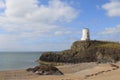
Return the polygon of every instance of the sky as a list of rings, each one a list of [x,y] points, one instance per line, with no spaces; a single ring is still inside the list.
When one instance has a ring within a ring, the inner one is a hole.
[[[81,39],[81,33],[83,28],[89,28],[90,32],[90,36],[91,40],[104,40],[111,41],[120,42],[120,0],[0,0],[0,51],[58,51],[68,49],[71,47],[72,43],[76,41]]]

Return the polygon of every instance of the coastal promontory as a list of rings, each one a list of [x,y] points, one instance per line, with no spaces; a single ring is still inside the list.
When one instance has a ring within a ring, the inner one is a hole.
[[[64,63],[76,63],[89,62],[93,62],[104,63],[111,62],[109,63],[114,62],[116,62],[120,60],[120,43],[116,42],[105,41],[91,40],[87,40],[85,41],[76,41],[72,44],[71,49],[66,50],[58,52],[46,52],[41,55],[39,59],[40,62],[49,62]]]

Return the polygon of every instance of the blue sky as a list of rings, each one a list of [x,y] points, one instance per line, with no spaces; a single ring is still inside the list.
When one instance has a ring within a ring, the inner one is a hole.
[[[62,50],[69,49],[73,42],[81,39],[81,32],[83,28],[87,28],[86,27],[90,29],[91,39],[100,40],[116,41],[120,41],[120,0],[0,0],[0,51],[57,51]]]

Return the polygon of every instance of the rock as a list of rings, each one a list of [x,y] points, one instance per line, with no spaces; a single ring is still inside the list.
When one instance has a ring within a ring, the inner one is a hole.
[[[97,62],[100,63],[113,63],[120,60],[120,50],[113,49],[107,48],[99,48],[97,52],[96,51]]]
[[[53,62],[57,61],[58,62],[61,56],[58,54],[54,52],[44,52],[46,53],[42,54],[39,60],[51,62]]]
[[[41,66],[37,66],[33,68],[28,68],[27,71],[31,71],[35,73],[35,74],[42,75],[63,75],[63,73],[57,68],[53,66],[43,65],[39,65]]]
[[[39,66],[35,66],[34,68],[30,68],[26,69],[26,71],[31,72],[36,72],[39,68]]]
[[[71,47],[71,50],[76,51],[83,51],[88,49],[96,44],[95,42],[91,41],[76,41],[76,43],[75,41]]]
[[[41,55],[39,59],[41,61],[47,62],[51,62],[60,63],[58,62],[65,63],[74,63],[89,62],[107,63],[108,62],[110,63],[119,61],[120,59],[120,44],[115,42],[99,41],[93,40],[95,41],[90,40],[92,41],[77,41],[72,44],[71,49],[62,51],[60,52],[46,52]]]
[[[32,71],[33,69],[34,68],[29,68],[25,70],[29,72]]]

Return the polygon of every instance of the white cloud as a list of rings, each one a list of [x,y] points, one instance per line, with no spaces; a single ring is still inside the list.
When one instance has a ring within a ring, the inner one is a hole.
[[[120,25],[116,25],[118,26],[106,28],[102,31],[99,33],[98,33],[100,37],[100,39],[104,40],[115,41],[120,41]]]
[[[0,9],[4,9],[5,8],[5,4],[4,1],[0,0]]]
[[[69,34],[73,33],[70,31],[56,31],[55,34],[57,36],[62,35]]]
[[[38,46],[38,45],[39,44],[35,45],[34,42],[38,41],[38,39],[43,38],[54,38],[54,36],[62,35],[66,34],[70,34],[72,30],[73,29],[67,28],[63,27],[65,26],[60,26],[55,23],[58,22],[56,23],[64,22],[62,23],[67,23],[71,21],[76,17],[78,13],[77,12],[74,8],[70,6],[66,3],[65,3],[60,0],[50,0],[48,1],[48,5],[44,5],[42,4],[38,5],[38,0],[5,0],[4,8],[5,6],[5,12],[0,17],[0,31],[2,30],[2,32],[0,32],[0,42],[1,42],[0,49],[3,50],[20,50],[21,47],[23,47],[22,50],[24,50],[23,48],[27,47],[28,49],[26,50],[32,50],[32,48],[35,50],[39,48],[34,49],[34,47],[37,46],[42,49],[42,47],[43,45]],[[32,46],[31,44],[23,44],[30,41],[30,42],[33,42]],[[63,30],[67,32],[65,32],[61,31]],[[3,1],[0,2],[3,3],[4,3]],[[47,47],[43,48],[46,49],[46,48]],[[11,46],[12,44],[12,48]],[[24,42],[25,41],[27,42]]]
[[[58,51],[56,50],[62,50],[67,49],[71,46],[70,45],[69,43],[63,43],[65,42],[59,43],[57,43],[57,46],[55,42],[53,43],[49,42],[45,43],[45,42],[38,44],[31,44],[33,43],[33,39],[30,43],[30,40],[27,40],[27,41],[28,42],[23,44],[24,40],[25,42],[26,40],[27,39],[23,39],[21,42],[21,38],[19,36],[15,35],[0,35],[0,51],[41,51],[39,50],[47,51],[52,50],[50,51],[54,50]]]
[[[109,0],[112,1],[120,1],[120,0]]]
[[[104,35],[108,34],[106,35],[113,34],[120,34],[120,25],[115,26],[117,27],[108,28],[104,28],[106,29],[102,32],[100,33],[102,34],[106,34]]]
[[[37,22],[35,21],[41,21],[46,23],[47,22],[62,21],[63,21],[63,20],[68,22],[72,20],[74,18],[75,18],[77,13],[76,13],[74,9],[65,3],[64,3],[59,0],[49,0],[48,4],[49,2],[49,5],[48,6],[42,5],[38,6],[37,4],[37,0],[16,0],[18,1],[14,0],[6,0],[6,8],[7,8],[5,12],[6,12],[7,17],[12,17],[16,18],[20,20],[24,18],[26,20],[33,21]],[[27,2],[27,6],[26,4]]]
[[[101,7],[107,11],[107,15],[111,17],[118,16],[120,16],[120,0],[111,0],[110,2],[103,5],[103,6]]]

